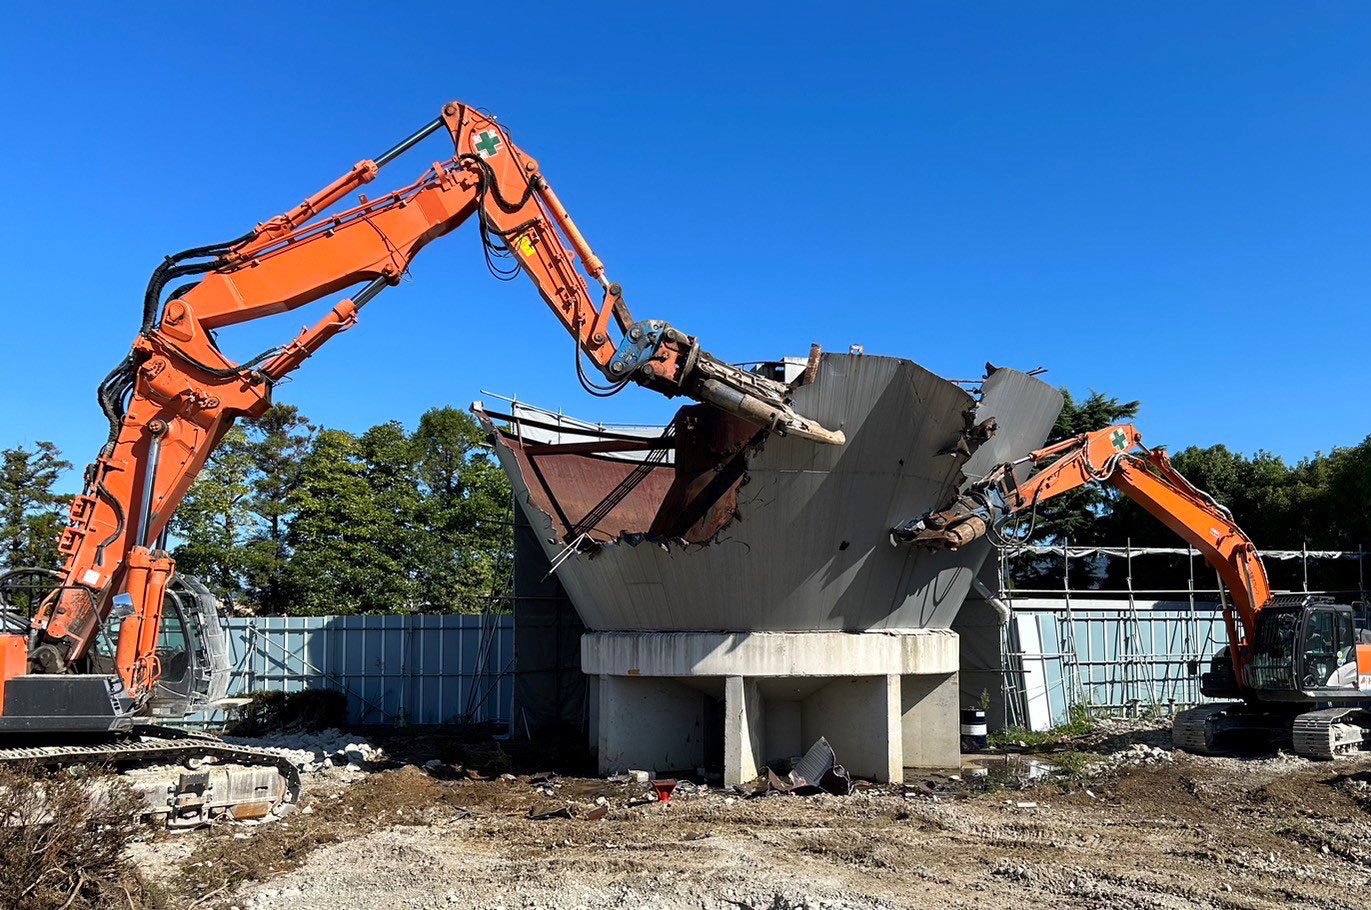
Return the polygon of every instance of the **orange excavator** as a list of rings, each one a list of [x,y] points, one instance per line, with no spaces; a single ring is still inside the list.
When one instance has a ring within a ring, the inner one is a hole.
[[[88,470],[59,543],[65,562],[54,589],[27,618],[5,610],[7,633],[0,636],[0,734],[128,731],[167,686],[181,686],[170,675],[210,678],[214,662],[191,632],[207,623],[194,591],[180,593],[179,649],[168,642],[163,620],[174,569],[166,544],[167,523],[206,460],[236,418],[260,416],[271,404],[272,387],[332,338],[356,324],[360,311],[384,289],[399,283],[415,255],[430,242],[475,219],[490,268],[501,279],[523,272],[574,340],[576,371],[587,391],[604,396],[635,383],[670,396],[687,395],[785,435],[838,445],[844,437],[793,412],[787,385],[719,361],[667,321],[632,319],[620,286],[613,282],[534,160],[514,144],[507,129],[486,113],[456,102],[445,105],[437,117],[374,159],[363,160],[303,202],[230,241],[194,247],[168,257],[154,270],[144,298],[140,331],[129,353],[99,385],[98,399],[110,426],[108,440]],[[295,308],[359,285],[360,289],[291,341],[236,364],[219,350],[214,331]],[[346,197],[370,183],[386,165],[436,132],[450,136],[455,150],[409,185],[331,213]],[[591,380],[581,366],[584,354],[603,377]],[[585,275],[603,292],[597,304]]]
[[[1003,533],[1006,521],[1028,517],[1030,530],[1037,507],[1054,497],[1088,484],[1108,484],[1117,488],[1197,549],[1216,570],[1229,594],[1222,606],[1229,644],[1213,657],[1210,670],[1201,676],[1201,693],[1207,697],[1242,701],[1206,704],[1178,713],[1172,726],[1175,747],[1206,754],[1242,736],[1259,738],[1307,757],[1326,758],[1359,749],[1371,739],[1371,643],[1356,626],[1353,608],[1316,595],[1274,595],[1258,549],[1234,521],[1231,512],[1184,478],[1162,449],[1148,449],[1133,425],[1118,425],[1065,440],[1000,466],[967,487],[950,506],[891,529],[895,542],[953,550],[985,536],[1000,545],[1014,545]]]

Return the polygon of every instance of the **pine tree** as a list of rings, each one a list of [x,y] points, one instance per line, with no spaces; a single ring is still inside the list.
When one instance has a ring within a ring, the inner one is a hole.
[[[510,592],[512,573],[512,537],[511,492],[506,475],[484,447],[484,432],[471,416],[450,407],[429,409],[421,418],[413,437],[424,496],[420,515],[427,532],[424,536],[425,557],[420,568],[419,581],[423,601],[436,610],[475,613],[490,608],[492,595],[497,598]]]
[[[302,464],[312,444],[316,430],[294,405],[275,405],[262,416],[245,425],[253,468],[250,507],[256,518],[256,530],[242,546],[246,594],[260,612],[272,614],[289,612],[295,595],[289,586],[287,537],[292,497],[302,478]]]
[[[254,529],[254,516],[251,508],[253,460],[248,439],[242,427],[233,427],[225,435],[208,460],[178,508],[172,520],[172,534],[181,541],[173,550],[178,572],[199,576],[220,599],[233,607],[244,601],[245,542]]]
[[[0,450],[0,546],[3,550],[5,564],[7,568],[34,567],[56,569],[61,561],[57,548],[57,538],[65,524],[65,511],[72,497],[58,494],[53,489],[61,473],[71,467],[52,442],[38,441],[32,451],[21,446]]]
[[[283,581],[290,591],[290,612],[312,614],[349,614],[362,612],[369,597],[368,586],[375,576],[368,549],[378,516],[361,455],[361,443],[357,437],[341,430],[325,429],[319,431],[301,464],[299,480],[288,498],[292,515],[285,537],[290,554]]]
[[[356,554],[370,577],[361,598],[361,609],[366,612],[417,612],[422,605],[417,578],[424,558],[426,534],[420,516],[422,500],[418,479],[416,450],[401,424],[393,421],[370,428],[360,439],[360,453],[371,498],[365,545]]]

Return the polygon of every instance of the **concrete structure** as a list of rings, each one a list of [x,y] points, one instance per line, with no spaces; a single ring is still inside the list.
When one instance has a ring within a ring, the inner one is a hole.
[[[838,448],[773,435],[701,405],[682,409],[669,431],[645,440],[641,430],[596,432],[579,422],[580,441],[547,440],[561,426],[479,410],[525,514],[588,631],[582,640],[582,669],[593,678],[588,697],[592,736],[603,772],[630,767],[667,771],[722,764],[730,784],[748,778],[765,764],[801,754],[822,734],[851,773],[896,782],[906,767],[958,764],[957,637],[949,629],[989,550],[988,543],[940,553],[890,545],[889,527],[945,504],[962,483],[1042,443],[1060,406],[1059,393],[1029,375],[993,369],[976,396],[904,359],[825,354],[813,382],[793,387],[796,410],[848,435]]]
[[[582,638],[583,670],[591,676],[591,719],[602,770],[695,768],[706,763],[712,724],[722,740],[725,785],[753,780],[766,767],[803,754],[819,736],[825,736],[851,774],[883,781],[900,781],[906,766],[955,766],[958,752],[957,636],[945,629],[857,634],[834,632],[682,633],[589,633]]]

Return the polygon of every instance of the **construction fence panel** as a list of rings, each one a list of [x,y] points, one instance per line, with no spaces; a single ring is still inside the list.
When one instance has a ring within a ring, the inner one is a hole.
[[[1206,701],[1199,691],[1200,676],[1227,641],[1218,577],[1193,548],[1135,547],[1127,542],[1122,546],[1029,545],[1001,551],[998,569],[998,594],[1013,612],[1012,621],[1000,631],[1004,725],[1044,730],[1069,720],[1072,706],[1084,706],[1092,712],[1129,713],[1150,709],[1172,710]],[[1264,550],[1263,559],[1303,592],[1328,595],[1359,610],[1358,624],[1370,628],[1365,549],[1338,551],[1311,550],[1307,546],[1297,550]],[[1007,584],[1022,559],[1036,563],[1038,571],[1055,564],[1060,587],[1016,588]],[[1155,562],[1147,577],[1167,587],[1135,588],[1134,569],[1139,559],[1170,559],[1170,567],[1159,575]],[[1114,587],[1099,587],[1107,578]]]
[[[415,725],[475,723],[507,723],[512,713],[514,650],[513,619],[508,614],[485,616],[424,614],[380,616],[234,617],[224,621],[232,669],[228,695],[235,698],[272,690],[288,692],[325,688],[341,691],[348,697],[349,721],[356,724]],[[212,724],[223,720],[222,712],[194,717],[187,722]]]
[[[1123,713],[1158,707],[1176,708],[1204,701],[1198,690],[1198,677],[1227,638],[1218,605],[1156,600],[1125,601],[1074,596],[1069,601],[1053,598],[1016,598],[1013,602],[1014,620],[1003,632],[1007,692],[1019,691],[1008,722],[1042,730],[1069,720],[1071,706],[1081,704],[1093,711]]]

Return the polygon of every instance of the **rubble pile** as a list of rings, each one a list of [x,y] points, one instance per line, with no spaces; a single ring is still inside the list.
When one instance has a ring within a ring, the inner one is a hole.
[[[1135,743],[1106,757],[1106,761],[1109,766],[1115,768],[1132,765],[1148,765],[1173,762],[1175,760],[1172,751],[1161,747],[1148,745],[1144,743]]]
[[[386,757],[382,749],[336,729],[326,729],[317,731],[278,732],[255,737],[223,737],[227,742],[259,748],[287,757],[301,773],[316,773],[332,769],[343,769],[354,772],[369,771]]]

